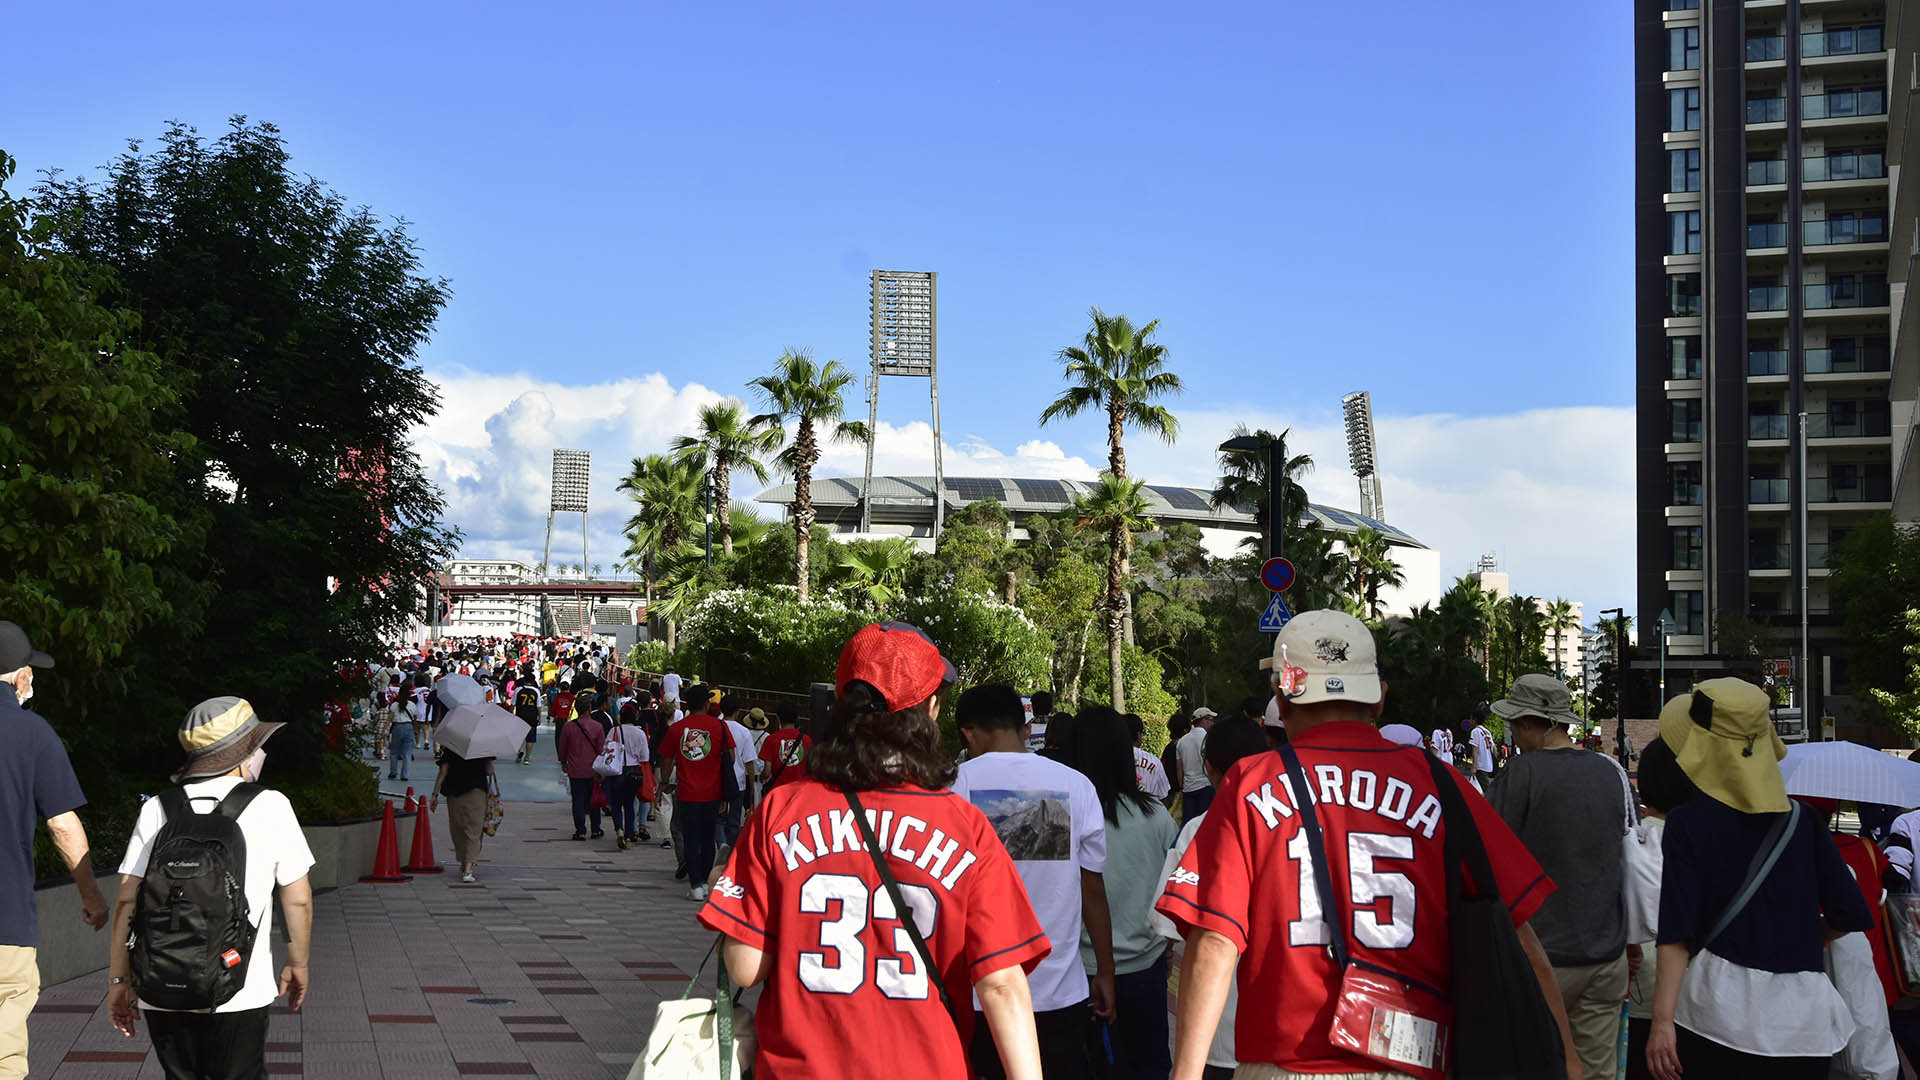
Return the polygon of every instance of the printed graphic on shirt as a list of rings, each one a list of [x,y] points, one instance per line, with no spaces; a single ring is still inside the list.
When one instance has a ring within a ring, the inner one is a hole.
[[[711,752],[711,736],[709,732],[696,728],[689,728],[682,731],[681,755],[688,761],[697,762],[706,759]]]
[[[798,739],[792,739],[784,743],[779,750],[781,762],[785,766],[791,766],[798,765],[804,757],[805,747],[802,741]]]
[[[1072,834],[1069,795],[1063,791],[1035,791],[996,789],[974,789],[968,797],[985,814],[1015,861],[1065,861],[1072,857]]]

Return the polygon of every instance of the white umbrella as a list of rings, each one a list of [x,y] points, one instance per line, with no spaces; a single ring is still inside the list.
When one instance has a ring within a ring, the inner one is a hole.
[[[527,734],[527,725],[515,715],[496,705],[479,703],[459,706],[446,715],[434,737],[440,745],[465,759],[509,756],[518,752],[524,744]]]
[[[1887,805],[1904,808],[1920,806],[1920,764],[1852,742],[1813,742],[1791,745],[1780,766],[1789,794]]]
[[[471,676],[455,673],[443,677],[434,683],[433,692],[444,705],[450,710],[463,706],[480,704],[485,701],[485,691]]]

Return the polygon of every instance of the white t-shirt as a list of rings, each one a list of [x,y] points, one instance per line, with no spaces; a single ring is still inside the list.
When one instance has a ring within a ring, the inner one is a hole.
[[[288,885],[306,876],[314,860],[287,798],[270,788],[259,793],[237,819],[246,844],[245,899],[257,930],[245,983],[235,996],[215,1009],[215,1013],[231,1013],[267,1007],[278,997],[278,970],[272,962],[273,886]],[[160,799],[151,797],[142,806],[119,870],[122,875],[145,877],[153,842],[165,821]],[[185,784],[194,811],[208,813],[242,781],[230,776]],[[142,1001],[142,1009],[157,1008]]]
[[[988,752],[962,764],[952,790],[981,809],[991,821],[1019,871],[1036,914],[1053,949],[1028,978],[1035,1011],[1063,1009],[1087,1000],[1091,991],[1078,954],[1082,922],[1081,871],[1103,872],[1106,864],[1105,822],[1094,785],[1079,771],[1034,753]]]
[[[1204,768],[1204,745],[1206,737],[1206,729],[1197,726],[1176,744],[1176,759],[1181,771],[1182,791],[1197,791],[1208,787],[1209,783]]]
[[[678,674],[668,673],[663,676],[662,683],[662,694],[664,699],[671,702],[679,701],[682,684],[682,678]]]
[[[1170,784],[1159,758],[1140,747],[1133,747],[1133,754],[1137,781],[1141,790],[1153,798],[1165,799],[1170,793]]]
[[[733,720],[725,720],[726,725],[733,738],[733,762],[736,779],[741,791],[747,791],[747,766],[752,759],[750,750],[745,749],[753,745],[753,733],[743,725]]]
[[[1493,773],[1495,762],[1494,741],[1488,728],[1484,725],[1475,725],[1469,734],[1474,751],[1474,768],[1477,773]]]

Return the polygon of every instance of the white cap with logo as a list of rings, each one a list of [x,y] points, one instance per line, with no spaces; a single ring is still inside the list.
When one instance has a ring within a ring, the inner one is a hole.
[[[1333,610],[1305,611],[1291,620],[1277,637],[1272,656],[1259,662],[1262,670],[1271,670],[1276,695],[1298,705],[1328,701],[1347,701],[1359,704],[1374,704],[1383,699],[1372,632],[1358,618]]]

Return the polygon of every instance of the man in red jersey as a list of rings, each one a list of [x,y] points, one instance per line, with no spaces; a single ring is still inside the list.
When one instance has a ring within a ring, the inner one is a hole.
[[[735,742],[724,720],[718,714],[719,702],[713,701],[671,725],[662,741],[659,758],[672,764],[676,787],[672,822],[682,835],[686,868],[691,885],[689,899],[706,900],[709,890],[707,881],[716,857],[720,817],[725,805],[722,770],[730,767],[726,755]],[[697,687],[703,702],[710,696],[705,686]]]
[[[1210,812],[1156,905],[1186,936],[1176,1039],[1175,1080],[1200,1080],[1229,983],[1240,970],[1235,1045],[1241,1080],[1331,1073],[1400,1076],[1382,1061],[1337,1047],[1329,1036],[1342,981],[1327,948],[1337,926],[1354,958],[1445,993],[1453,984],[1443,817],[1428,759],[1419,748],[1397,746],[1374,729],[1384,698],[1371,631],[1359,620],[1339,612],[1313,610],[1288,622],[1267,661],[1285,725],[1312,792],[1297,794],[1278,751],[1244,759],[1227,775]],[[1565,1043],[1570,1078],[1581,1076],[1552,970],[1527,921],[1554,888],[1530,853],[1481,796],[1463,784],[1456,784],[1480,831],[1502,893]],[[1329,926],[1316,885],[1302,811],[1315,813],[1323,831],[1338,923]],[[1430,1046],[1424,1068],[1444,1072],[1448,1063]]]
[[[760,748],[759,759],[764,763],[768,789],[806,776],[805,756],[813,747],[813,739],[799,729],[797,704],[783,701],[777,708],[779,727],[764,739]]]
[[[698,918],[722,935],[726,968],[743,987],[765,983],[756,1020],[758,1076],[844,1080],[967,1080],[974,1015],[968,991],[976,992],[1010,1078],[1040,1080],[1039,1054],[1026,975],[1050,950],[1010,856],[983,812],[947,789],[956,772],[938,734],[939,692],[954,674],[930,640],[905,623],[867,625],[850,639],[838,663],[836,703],[807,762],[807,775],[774,788],[749,820]],[[900,913],[904,905],[933,962],[928,965]],[[863,818],[883,856],[876,860],[860,825]],[[902,898],[896,906],[888,877]]]

